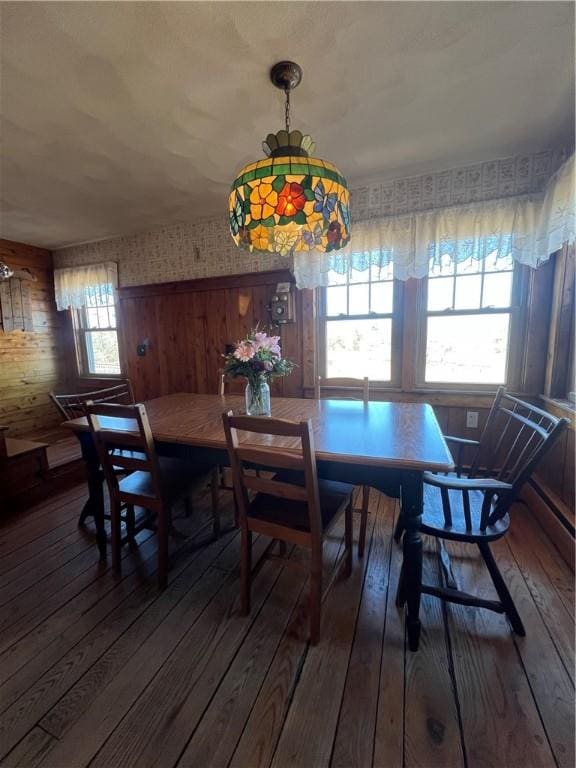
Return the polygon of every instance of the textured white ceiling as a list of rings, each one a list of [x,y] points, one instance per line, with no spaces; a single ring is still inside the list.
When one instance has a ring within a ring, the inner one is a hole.
[[[278,59],[291,58],[302,64],[305,79],[293,96],[293,125],[314,135],[318,156],[334,161],[350,181],[431,171],[573,141],[574,87],[574,4],[566,2],[234,2],[4,2],[1,6],[3,149],[1,172],[1,236],[50,247],[109,237],[225,212],[229,184],[242,164],[261,157],[261,138],[282,127],[282,96],[268,81],[268,69]]]

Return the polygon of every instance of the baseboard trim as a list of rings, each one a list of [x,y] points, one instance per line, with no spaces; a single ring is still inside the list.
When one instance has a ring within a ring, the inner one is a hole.
[[[536,489],[532,483],[527,483],[522,490],[521,497],[527,505],[530,511],[539,523],[557,549],[562,558],[574,572],[575,569],[575,542],[574,535],[554,511],[546,500]]]

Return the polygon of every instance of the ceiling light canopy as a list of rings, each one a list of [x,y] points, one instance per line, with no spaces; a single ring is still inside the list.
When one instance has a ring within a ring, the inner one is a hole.
[[[300,251],[334,252],[347,244],[350,238],[349,195],[346,181],[333,164],[310,156],[315,147],[311,137],[296,130],[290,131],[290,93],[301,81],[302,71],[298,64],[285,61],[273,66],[270,73],[272,84],[285,91],[285,130],[267,136],[262,145],[266,158],[248,165],[242,169],[233,183],[229,199],[230,232],[237,245],[247,250],[279,253],[285,256]]]

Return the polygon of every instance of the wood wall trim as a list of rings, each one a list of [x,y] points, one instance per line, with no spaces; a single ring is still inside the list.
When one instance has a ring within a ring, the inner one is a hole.
[[[562,557],[572,570],[575,571],[575,557],[574,538],[559,520],[554,513],[530,483],[527,483],[522,490],[521,497],[528,507],[531,513],[537,520],[556,547]]]
[[[278,282],[289,282],[294,283],[294,278],[289,269],[254,273],[247,273],[214,277],[201,278],[190,280],[123,287],[118,289],[118,295],[120,299],[144,298],[154,296],[161,296],[194,292],[199,291],[217,290],[231,288],[253,287]]]
[[[570,508],[557,494],[557,493],[544,482],[537,472],[529,481],[532,486],[542,498],[561,523],[572,536],[576,536],[576,519],[575,510]]]
[[[574,371],[573,350],[574,339],[575,273],[575,259],[574,246],[569,248],[566,243],[562,250],[555,254],[555,267],[548,341],[548,350],[543,391],[545,395],[551,398],[561,398],[566,397],[569,388],[569,380]]]
[[[576,431],[576,407],[574,403],[553,398],[542,395],[540,399],[542,404],[543,408],[558,418],[567,418],[570,422],[567,428]]]

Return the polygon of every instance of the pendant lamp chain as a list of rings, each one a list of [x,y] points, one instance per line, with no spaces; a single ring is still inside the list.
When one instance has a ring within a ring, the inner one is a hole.
[[[286,132],[289,133],[290,131],[290,89],[288,86],[285,90],[286,101],[285,104],[285,122]]]

